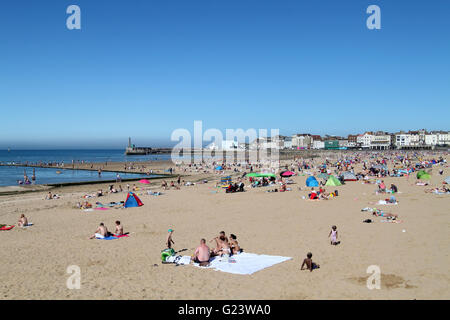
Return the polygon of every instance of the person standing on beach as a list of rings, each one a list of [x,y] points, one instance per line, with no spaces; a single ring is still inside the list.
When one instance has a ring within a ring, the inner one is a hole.
[[[333,225],[328,237],[331,237],[331,245],[336,245],[338,243],[337,240],[338,236],[337,227],[334,225]]]
[[[174,240],[173,242],[172,237],[174,231],[173,229],[169,229],[168,232],[168,234],[166,242],[167,248],[171,249],[172,248],[172,244],[174,244]]]

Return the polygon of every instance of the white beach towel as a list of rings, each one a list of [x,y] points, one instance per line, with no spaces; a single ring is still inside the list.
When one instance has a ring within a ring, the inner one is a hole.
[[[244,252],[233,256],[229,258],[214,257],[210,262],[210,264],[207,268],[214,268],[215,270],[236,274],[248,275],[272,266],[279,263],[292,259],[291,257],[275,256],[265,255],[261,255],[250,253],[246,253]],[[193,264],[198,267],[200,266],[197,263]]]
[[[378,203],[380,205],[398,205],[397,201],[396,203],[391,203],[384,200],[379,200]]]

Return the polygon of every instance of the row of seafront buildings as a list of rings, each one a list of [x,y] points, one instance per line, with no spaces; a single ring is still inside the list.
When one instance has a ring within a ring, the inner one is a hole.
[[[424,129],[421,130],[404,132],[391,133],[379,131],[375,132],[366,132],[362,134],[348,135],[347,137],[331,136],[327,135],[323,136],[305,133],[301,134],[295,134],[291,136],[284,136],[264,137],[256,139],[250,143],[239,143],[235,141],[222,140],[222,150],[238,150],[279,149],[323,149],[328,150],[351,149],[381,150],[394,149],[433,149],[436,147],[443,147],[450,146],[450,131],[427,131]],[[213,149],[217,149],[217,145],[211,144],[208,148]]]

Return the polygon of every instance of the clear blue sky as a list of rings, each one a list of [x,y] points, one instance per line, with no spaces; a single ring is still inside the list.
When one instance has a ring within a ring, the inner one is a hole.
[[[193,129],[193,120],[202,120],[204,128],[244,128],[279,128],[282,135],[303,132],[341,135],[379,129],[389,131],[424,128],[450,130],[450,0],[421,1],[403,0],[338,1],[264,0],[116,0],[45,0],[41,1],[1,0],[0,5],[0,148],[95,147],[124,147],[130,135],[138,145],[167,146],[173,129],[180,128]],[[81,7],[82,30],[67,30],[66,25],[66,7],[75,3]],[[381,30],[370,30],[366,28],[367,8],[371,3],[381,7]]]

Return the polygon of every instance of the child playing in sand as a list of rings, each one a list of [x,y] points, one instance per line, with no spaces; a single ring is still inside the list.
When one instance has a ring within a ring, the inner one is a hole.
[[[172,248],[172,244],[174,244],[174,241],[172,239],[172,235],[174,231],[173,229],[169,229],[168,232],[168,234],[166,242],[167,248],[171,249]]]
[[[338,244],[337,240],[338,236],[337,227],[334,225],[333,225],[328,237],[332,236],[331,237],[331,245],[336,245]]]
[[[311,258],[312,258],[312,253],[310,252],[308,253],[307,254],[307,258],[305,258],[302,264],[301,269],[301,270],[305,270],[304,269],[305,264],[307,268],[306,269],[310,270],[311,273],[314,270],[312,269],[317,269],[321,266],[313,262]]]

